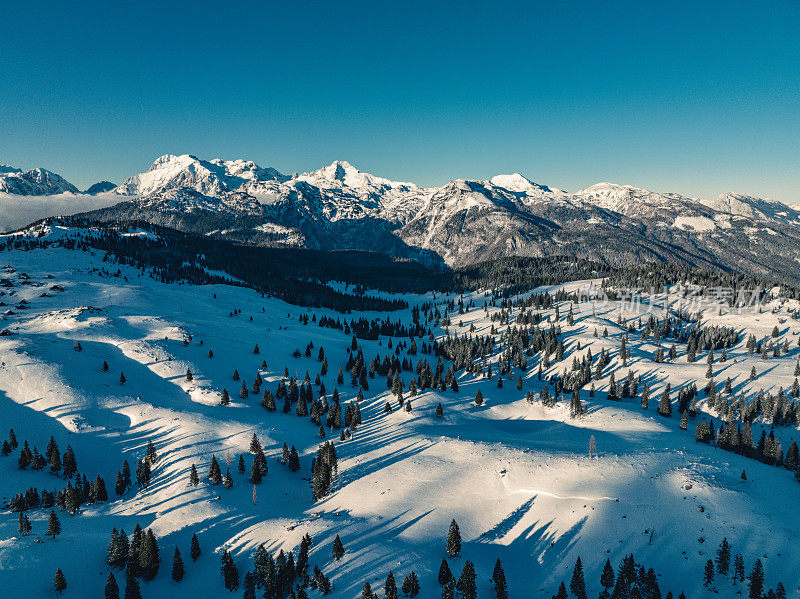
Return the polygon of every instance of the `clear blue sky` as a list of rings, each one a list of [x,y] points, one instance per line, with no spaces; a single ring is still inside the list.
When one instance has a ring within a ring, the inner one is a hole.
[[[165,153],[192,153],[205,158],[247,158],[288,173],[314,169],[340,158],[381,176],[433,186],[457,178],[480,178],[517,171],[540,183],[575,190],[603,180],[708,198],[730,189],[800,203],[800,1],[574,2],[326,2],[182,3],[106,2],[5,3],[0,38],[0,161],[24,168],[44,166],[83,186],[103,178],[118,182],[147,168],[154,158]]]

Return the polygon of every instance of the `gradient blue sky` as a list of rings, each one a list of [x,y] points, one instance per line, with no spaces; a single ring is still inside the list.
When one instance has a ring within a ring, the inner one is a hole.
[[[340,158],[377,175],[429,185],[516,171],[538,182],[574,191],[602,180],[709,198],[729,189],[800,203],[800,1],[576,2],[257,2],[253,3],[89,2],[5,2],[0,40],[0,162],[24,168],[41,166],[60,173],[82,188],[101,178],[118,182],[147,168],[157,155],[189,152],[205,158],[247,158],[287,173],[314,169]]]

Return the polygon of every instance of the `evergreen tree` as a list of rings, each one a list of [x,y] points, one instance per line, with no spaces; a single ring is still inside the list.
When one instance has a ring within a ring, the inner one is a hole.
[[[333,545],[332,554],[337,561],[341,559],[344,555],[345,549],[342,543],[338,534],[337,534],[334,541]]]
[[[373,599],[374,595],[372,591],[371,586],[369,582],[365,582],[362,589],[362,596],[361,594],[362,599]]]
[[[180,552],[177,546],[176,546],[174,551],[172,569],[171,575],[173,580],[177,582],[181,581],[184,576],[184,565],[181,556]]]
[[[443,408],[441,403],[438,403],[436,409],[435,414],[437,418],[443,418]]]
[[[671,416],[672,410],[670,395],[670,391],[671,387],[669,382],[664,390],[661,398],[659,402],[658,410],[657,410],[660,415],[667,417]]]
[[[413,570],[406,576],[403,582],[402,586],[402,590],[404,594],[410,597],[415,597],[419,594],[420,588],[419,582],[417,576]]]
[[[193,561],[197,561],[201,554],[202,553],[199,544],[196,534],[193,534],[191,541],[190,550],[190,555]]]
[[[460,555],[461,547],[461,537],[458,525],[454,519],[451,522],[446,543],[446,551],[450,557],[457,557]]]
[[[126,587],[125,592],[124,599],[142,599],[139,582],[134,575],[131,569],[129,568],[127,573],[126,580]]]
[[[106,583],[104,591],[104,599],[120,599],[119,588],[113,573],[109,573]]]
[[[239,577],[238,570],[228,550],[224,550],[221,559],[222,562],[221,571],[225,588],[230,591],[238,590],[239,585]]]
[[[731,558],[731,549],[726,537],[723,539],[717,551],[716,556],[717,571],[723,575],[727,575],[729,570]]]
[[[296,472],[301,468],[300,464],[299,455],[294,445],[293,445],[290,450],[289,454],[288,467],[292,472]]]
[[[262,481],[261,468],[255,458],[252,464],[249,480],[252,485],[260,484]]]
[[[479,406],[483,405],[484,401],[483,396],[481,390],[478,390],[475,397],[475,405]]]
[[[124,535],[124,531],[119,535],[116,528],[112,529],[111,538],[107,551],[106,562],[113,567],[121,568],[124,566],[128,551],[127,537]]]
[[[606,591],[615,585],[615,573],[613,568],[611,565],[609,560],[607,560],[600,578],[600,584]]]
[[[446,583],[442,588],[442,592],[441,595],[442,599],[455,599],[455,582],[456,581],[452,580]]]
[[[562,581],[559,586],[557,593],[554,595],[553,599],[567,599],[568,596],[564,582]]]
[[[704,572],[703,583],[706,588],[710,588],[712,586],[714,578],[714,563],[709,558],[705,565]]]
[[[229,489],[233,487],[233,482],[229,469],[226,469],[226,471],[224,479],[223,484],[225,488]]]
[[[584,575],[580,557],[578,557],[575,564],[570,584],[570,589],[575,596],[579,599],[587,599],[586,589]]]
[[[199,478],[195,464],[194,463],[191,465],[190,474],[190,485],[195,486],[199,485]]]
[[[398,591],[395,579],[392,572],[389,570],[384,587],[385,599],[398,599]]]
[[[138,556],[139,562],[139,571],[142,577],[146,580],[152,580],[156,575],[159,569],[160,563],[159,552],[156,539],[152,529],[148,529],[143,538]]]
[[[492,581],[497,599],[508,599],[508,590],[506,578],[499,557],[495,564],[492,577]]]
[[[211,465],[209,471],[209,478],[212,484],[217,485],[222,484],[222,478],[221,469],[214,455],[212,455]]]
[[[472,561],[467,560],[463,568],[460,576],[456,585],[456,589],[460,592],[462,599],[476,599],[477,594],[476,579],[476,575]]]
[[[755,564],[753,569],[749,577],[749,599],[761,599],[763,591],[764,575],[762,562],[759,558]]]
[[[50,536],[54,539],[61,531],[61,526],[60,522],[58,518],[52,509],[49,516],[47,531],[45,535]]]
[[[734,583],[739,582],[743,582],[745,579],[745,572],[744,561],[742,555],[737,553],[734,559],[734,573],[733,577]]]
[[[224,406],[228,406],[230,403],[230,397],[228,392],[226,388],[223,388],[223,389],[220,400],[220,405]]]
[[[74,453],[70,445],[68,445],[63,455],[62,462],[62,474],[65,479],[69,478],[77,472],[77,465]]]
[[[249,570],[245,575],[243,581],[243,587],[244,591],[243,598],[246,599],[256,599],[256,588],[255,579],[252,573]]]
[[[56,570],[53,584],[55,592],[60,595],[67,587],[67,583],[63,573],[60,568]]]
[[[446,558],[442,558],[442,563],[441,563],[438,575],[438,581],[440,585],[445,585],[454,579],[448,564]]]

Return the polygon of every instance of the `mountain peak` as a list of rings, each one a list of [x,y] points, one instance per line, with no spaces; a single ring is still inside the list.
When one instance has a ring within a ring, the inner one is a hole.
[[[417,186],[411,183],[393,181],[362,172],[347,161],[337,160],[328,165],[315,171],[299,175],[295,178],[306,181],[316,186],[325,188],[336,187],[346,187],[362,189],[369,188],[400,189],[416,190]]]
[[[53,195],[63,193],[79,193],[78,189],[59,175],[42,168],[35,168],[26,172],[4,165],[0,170],[0,192],[18,195]]]
[[[184,187],[193,189],[204,195],[214,196],[232,191],[251,191],[251,188],[260,188],[261,184],[288,179],[275,169],[259,167],[256,163],[240,159],[232,161],[217,159],[207,161],[190,154],[179,155],[165,154],[155,160],[147,171],[131,178],[115,189],[116,193],[127,195],[145,195],[155,192]]]

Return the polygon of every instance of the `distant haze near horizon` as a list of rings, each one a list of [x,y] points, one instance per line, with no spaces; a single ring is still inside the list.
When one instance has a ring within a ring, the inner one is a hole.
[[[771,2],[770,9],[744,2],[672,3],[668,6],[629,1],[610,4],[584,0],[568,6],[514,1],[492,11],[483,4],[380,3],[353,2],[342,5],[253,5],[220,18],[218,5],[195,4],[190,12],[180,6],[101,3],[47,5],[48,18],[30,22],[31,5],[18,3],[4,8],[6,22],[29,25],[9,27],[1,38],[0,161],[25,169],[42,167],[65,176],[82,190],[102,178],[118,183],[144,170],[160,155],[189,153],[204,158],[245,159],[289,173],[310,171],[336,160],[347,160],[365,173],[434,187],[455,179],[487,179],[497,174],[518,172],[535,182],[572,191],[606,181],[708,200],[728,191],[799,203],[800,90],[800,4],[789,0]]]

